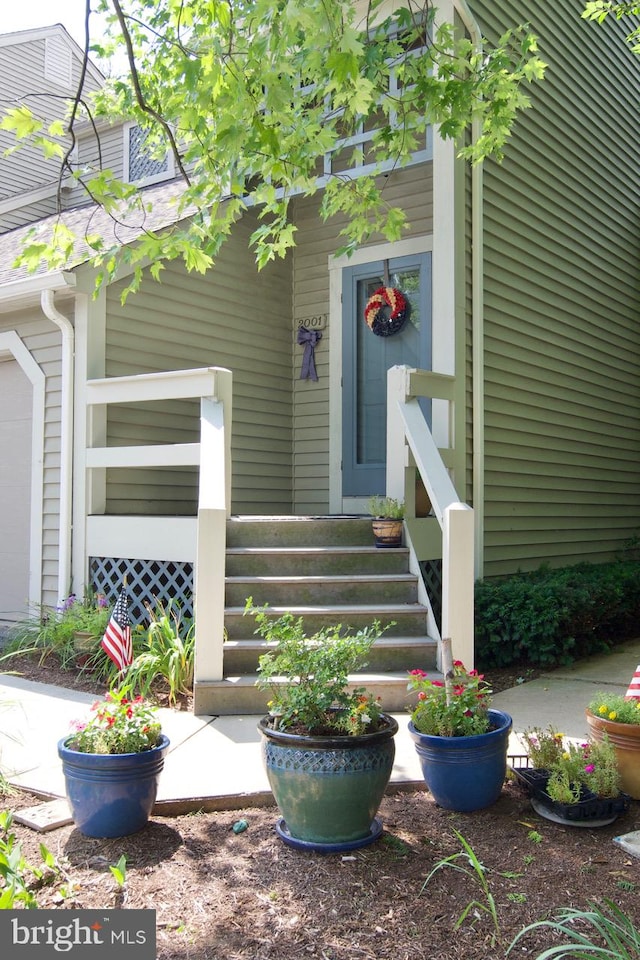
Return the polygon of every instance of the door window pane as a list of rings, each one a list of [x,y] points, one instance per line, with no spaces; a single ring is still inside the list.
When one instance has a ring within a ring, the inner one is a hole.
[[[384,465],[386,458],[386,386],[387,370],[398,363],[420,368],[420,273],[417,267],[390,273],[388,285],[401,290],[409,304],[409,315],[400,331],[388,337],[375,336],[364,321],[364,312],[367,301],[384,282],[381,276],[357,280],[356,346],[356,422],[355,441],[356,465]]]

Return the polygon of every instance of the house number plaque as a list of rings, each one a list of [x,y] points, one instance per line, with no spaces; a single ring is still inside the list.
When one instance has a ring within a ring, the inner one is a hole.
[[[303,318],[298,318],[297,323],[298,327],[304,326],[309,330],[321,330],[326,328],[327,324],[328,314],[315,315]]]

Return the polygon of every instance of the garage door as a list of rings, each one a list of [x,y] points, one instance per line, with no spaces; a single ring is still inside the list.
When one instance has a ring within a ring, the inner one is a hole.
[[[27,613],[27,600],[29,592],[30,494],[31,482],[31,451],[32,385],[15,360],[0,361],[0,620],[15,619]]]

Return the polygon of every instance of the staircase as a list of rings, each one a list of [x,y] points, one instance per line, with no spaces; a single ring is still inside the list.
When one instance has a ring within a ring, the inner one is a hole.
[[[244,615],[245,600],[251,596],[255,606],[267,605],[275,618],[288,611],[303,618],[308,635],[325,626],[339,624],[356,629],[377,620],[383,625],[394,623],[374,645],[365,673],[353,675],[353,686],[363,686],[381,698],[385,711],[403,711],[410,699],[407,693],[407,671],[417,667],[436,674],[436,641],[426,635],[426,608],[417,601],[417,578],[408,571],[408,548],[375,549],[370,518],[344,517],[235,517],[227,522],[225,622],[227,637],[224,644],[224,680],[202,684],[214,694],[215,714],[264,714],[269,694],[256,689],[258,656],[266,650],[265,642],[254,634],[254,618]]]

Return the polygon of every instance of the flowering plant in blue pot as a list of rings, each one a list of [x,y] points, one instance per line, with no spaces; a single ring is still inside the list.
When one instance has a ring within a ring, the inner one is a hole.
[[[75,824],[83,834],[94,837],[120,837],[136,832],[146,826],[156,798],[159,779],[169,747],[169,739],[162,732],[153,708],[140,697],[130,699],[124,690],[111,690],[103,701],[93,704],[91,718],[74,722],[72,732],[58,742],[58,753],[62,761],[67,796]]]
[[[474,670],[466,671],[462,662],[456,659],[453,663],[453,676],[449,684],[444,680],[430,678],[425,671],[418,669],[410,671],[408,689],[417,693],[417,702],[412,711],[411,719],[415,729],[422,733],[443,736],[467,736],[486,732],[490,725],[489,710],[491,690],[483,675]]]
[[[161,734],[161,726],[153,707],[140,696],[131,699],[122,691],[114,690],[107,693],[104,701],[94,703],[91,708],[92,716],[87,720],[73,721],[73,732],[66,740],[67,747],[72,750],[84,753],[105,754],[114,754],[137,753],[150,749],[158,744]]]
[[[408,689],[418,697],[411,711],[409,730],[419,757],[425,782],[437,804],[447,809],[468,812],[489,806],[499,798],[506,774],[508,744],[513,721],[507,713],[490,708],[491,691],[483,676],[474,670],[467,671],[461,661],[453,660],[443,680],[430,678],[423,670],[410,671]]]

